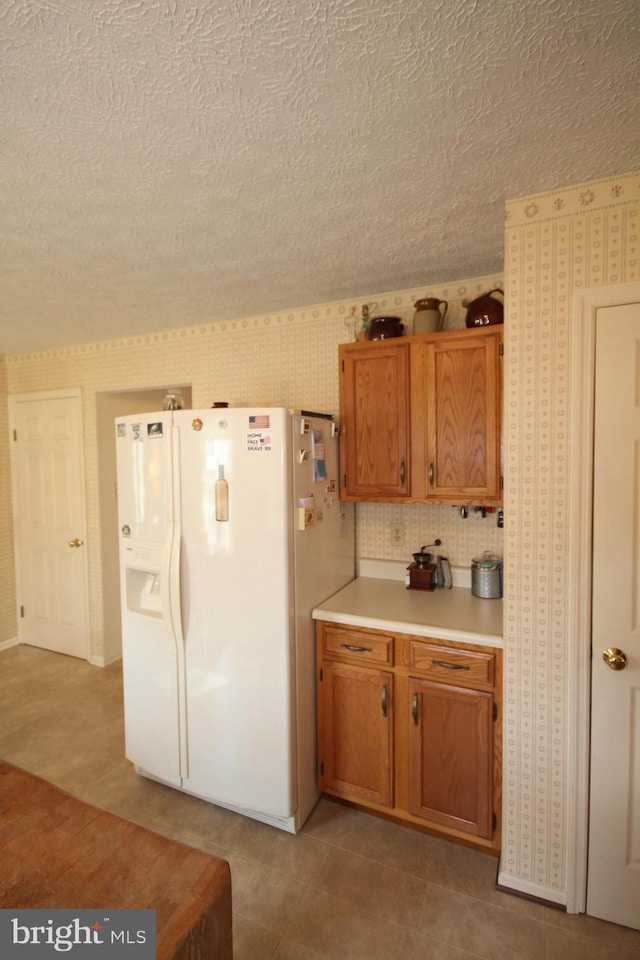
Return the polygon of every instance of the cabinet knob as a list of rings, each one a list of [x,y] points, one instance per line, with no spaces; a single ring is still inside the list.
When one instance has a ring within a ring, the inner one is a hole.
[[[400,482],[404,487],[406,476],[406,471],[405,460],[403,457],[400,462]]]
[[[428,470],[428,478],[429,486],[433,488],[434,482],[434,466],[433,461],[430,460]]]

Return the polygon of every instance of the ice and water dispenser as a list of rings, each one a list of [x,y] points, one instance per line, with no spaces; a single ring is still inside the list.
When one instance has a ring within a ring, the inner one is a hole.
[[[162,617],[162,605],[161,588],[162,546],[152,546],[128,544],[124,548],[124,558],[126,609],[131,612],[139,614],[158,618]]]

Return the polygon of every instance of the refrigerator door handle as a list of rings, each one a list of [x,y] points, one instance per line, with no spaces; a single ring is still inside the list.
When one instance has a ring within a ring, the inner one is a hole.
[[[171,551],[170,550],[169,591],[170,625],[174,641],[177,659],[178,702],[180,741],[180,776],[184,779],[188,778],[187,743],[186,685],[185,648],[182,625],[180,593],[181,526],[176,523],[173,527]]]
[[[181,513],[181,488],[179,466],[180,462],[179,449],[179,429],[173,425],[171,430],[173,474],[173,509],[174,521],[171,526],[169,572],[169,597],[170,625],[174,640],[177,658],[180,774],[182,779],[188,779],[187,714],[185,644],[182,623],[181,598],[181,552],[182,536]]]
[[[168,629],[169,635],[169,641],[175,655],[177,653],[176,638],[173,629],[173,623],[171,607],[170,575],[172,547],[172,530],[169,528],[167,541],[163,546],[161,559],[160,574],[162,618]]]

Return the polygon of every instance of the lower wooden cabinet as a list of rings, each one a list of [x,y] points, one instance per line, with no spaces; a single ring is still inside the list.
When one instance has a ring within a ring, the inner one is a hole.
[[[321,667],[321,679],[319,688],[320,710],[325,721],[323,728],[323,756],[319,772],[321,788],[338,796],[365,802],[372,802],[389,807],[393,805],[393,747],[391,702],[393,675],[389,672],[326,660]]]
[[[414,815],[482,838],[491,839],[493,835],[493,759],[492,755],[493,733],[493,699],[490,693],[410,678],[411,715],[409,759],[409,811]]]
[[[501,748],[500,719],[501,649],[477,645],[438,641],[401,634],[397,635],[320,621],[317,625],[318,701],[318,778],[321,791],[406,823],[418,825],[493,852],[499,850],[499,821]]]

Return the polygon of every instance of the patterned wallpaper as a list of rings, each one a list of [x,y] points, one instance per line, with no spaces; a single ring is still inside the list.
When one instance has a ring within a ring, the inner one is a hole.
[[[570,472],[569,453],[572,344],[570,337],[574,291],[639,278],[638,227],[640,208],[640,173],[631,174],[512,201],[507,204],[505,275],[506,291],[505,334],[505,648],[504,817],[501,880],[507,885],[563,903],[567,887],[567,830],[572,822],[571,799],[567,794],[568,735],[569,719],[567,715],[569,583],[570,570],[568,512]]]
[[[0,644],[16,636],[15,580],[11,499],[11,478],[10,473],[7,390],[7,377],[6,358],[0,354],[0,450],[4,451],[0,459]]]
[[[79,385],[83,396],[91,640],[91,655],[99,661],[103,652],[103,601],[98,484],[98,439],[96,427],[96,393],[192,384],[193,407],[209,407],[214,400],[226,400],[235,406],[246,404],[283,405],[336,413],[338,409],[338,343],[353,339],[363,303],[371,304],[371,314],[391,311],[402,318],[410,332],[415,300],[430,295],[449,301],[446,327],[465,326],[462,300],[501,285],[501,278],[493,276],[457,281],[437,287],[361,296],[357,301],[341,301],[195,327],[183,328],[6,357],[9,393],[51,390]],[[415,506],[400,508],[372,504],[358,510],[358,551],[360,556],[405,559],[431,536],[439,536],[452,563],[467,565],[480,549],[491,548],[502,552],[502,530],[495,527],[495,519],[472,516],[463,521],[451,507]],[[397,521],[399,508],[405,518],[406,546],[392,546],[388,525]]]

